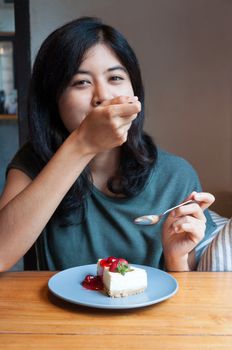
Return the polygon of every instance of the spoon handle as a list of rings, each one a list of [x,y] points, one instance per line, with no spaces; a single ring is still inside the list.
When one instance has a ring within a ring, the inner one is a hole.
[[[197,201],[193,200],[190,200],[186,201],[175,206],[165,211],[162,215],[162,216],[168,213],[177,208],[191,203],[195,203]]]
[[[173,210],[179,207],[192,203],[196,203],[196,201],[194,200],[188,200],[173,207],[169,209],[168,209],[160,215],[146,215],[139,217],[134,220],[135,224],[144,225],[152,225],[158,223],[158,222],[161,218],[162,217]]]

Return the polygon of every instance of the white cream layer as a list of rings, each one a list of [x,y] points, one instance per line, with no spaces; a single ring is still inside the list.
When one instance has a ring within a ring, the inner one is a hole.
[[[127,290],[136,290],[145,289],[147,286],[147,274],[145,270],[140,268],[135,267],[131,265],[130,266],[132,270],[133,271],[126,272],[123,276],[121,273],[115,272],[111,272],[109,271],[109,267],[104,267],[103,269],[100,265],[100,261],[99,259],[97,266],[97,274],[103,276],[103,283],[106,289],[112,292],[122,291]]]

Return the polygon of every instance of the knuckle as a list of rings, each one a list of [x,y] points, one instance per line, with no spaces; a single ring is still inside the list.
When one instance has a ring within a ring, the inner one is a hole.
[[[120,140],[122,136],[121,132],[119,131],[121,130],[116,129],[115,132],[115,136],[117,140]]]
[[[184,219],[184,223],[190,224],[191,222],[192,224],[192,218],[190,216],[186,216]]]
[[[120,142],[122,138],[122,131],[121,133],[120,129],[115,128],[113,131],[113,136],[116,142],[119,143],[120,143]]]
[[[115,112],[115,107],[114,105],[110,105],[106,110],[105,114],[108,119],[110,119],[114,116]]]
[[[118,135],[118,141],[120,145],[126,142],[127,138],[127,133],[123,133],[123,134]]]
[[[139,101],[136,102],[137,110],[139,113],[141,110],[141,102]]]
[[[116,121],[112,118],[109,118],[109,124],[110,128],[114,131],[115,129],[116,136],[118,134],[117,125]]]
[[[205,235],[205,231],[203,229],[199,234],[199,241],[203,239]]]
[[[204,224],[204,226],[206,226],[207,220],[205,215],[203,215],[202,221]]]
[[[118,96],[118,101],[121,103],[126,103],[129,99],[129,97],[127,96]]]
[[[130,119],[131,119],[131,123],[135,118],[136,120],[137,114],[133,114]]]
[[[130,129],[132,122],[132,120],[128,122],[124,127],[124,128],[126,132]]]
[[[184,207],[180,207],[174,210],[174,215],[178,217],[178,216],[182,216],[185,212],[185,208]]]

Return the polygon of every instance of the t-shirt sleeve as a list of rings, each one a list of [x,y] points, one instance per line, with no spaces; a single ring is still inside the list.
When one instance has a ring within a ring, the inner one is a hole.
[[[217,227],[215,223],[213,221],[210,214],[208,208],[204,213],[206,217],[207,222],[206,223],[206,229],[204,238],[199,243],[196,247],[195,250],[195,256],[197,265],[203,252],[208,243],[207,243],[212,235],[214,235],[214,231],[215,231]]]
[[[16,154],[11,161],[7,167],[6,172],[6,177],[10,169],[17,169],[22,171],[23,172],[33,180],[39,173],[42,169],[43,168],[43,164],[41,160],[38,155],[37,155],[33,149],[32,145],[29,142],[22,146],[22,147]]]

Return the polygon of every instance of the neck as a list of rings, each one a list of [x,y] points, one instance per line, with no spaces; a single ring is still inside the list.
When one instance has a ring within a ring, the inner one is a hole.
[[[90,168],[92,173],[98,173],[102,172],[107,173],[111,173],[112,176],[116,171],[118,167],[119,161],[120,151],[118,147],[117,148],[97,154],[93,159],[90,164]]]
[[[91,162],[90,167],[94,185],[99,189],[104,192],[108,194],[107,183],[108,179],[116,174],[119,165],[120,149],[119,147],[118,147],[111,150],[97,154]]]

